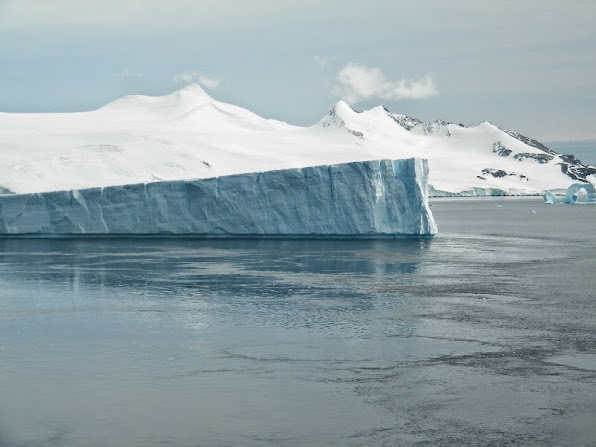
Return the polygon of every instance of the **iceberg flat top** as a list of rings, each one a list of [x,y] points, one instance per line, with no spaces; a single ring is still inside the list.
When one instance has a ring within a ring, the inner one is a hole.
[[[379,159],[427,158],[430,166],[429,183],[437,190],[456,192],[473,188],[496,188],[511,193],[535,194],[547,189],[565,188],[576,180],[562,172],[560,155],[544,150],[512,132],[508,132],[486,122],[474,127],[463,127],[442,122],[426,123],[390,112],[381,106],[362,112],[357,112],[341,100],[321,121],[310,127],[300,127],[260,117],[245,109],[213,99],[197,85],[192,85],[163,97],[133,96],[123,97],[95,111],[75,113],[0,113],[0,187],[19,193],[41,192],[159,181],[208,178],[225,175]]]

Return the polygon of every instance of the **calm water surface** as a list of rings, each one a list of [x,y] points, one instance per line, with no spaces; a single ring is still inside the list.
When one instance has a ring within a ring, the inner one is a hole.
[[[105,446],[348,445],[596,445],[596,206],[544,206],[539,199],[435,200],[432,207],[442,234],[430,241],[208,241],[175,239],[157,240],[0,240],[0,446]]]

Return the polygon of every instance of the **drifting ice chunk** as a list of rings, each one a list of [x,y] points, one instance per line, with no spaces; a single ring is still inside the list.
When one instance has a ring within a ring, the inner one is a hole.
[[[251,236],[340,237],[424,236],[436,234],[437,229],[427,201],[427,187],[428,167],[425,159],[380,160],[226,176],[216,178],[185,181],[160,182],[68,191],[0,196],[0,235],[99,235],[114,234],[160,235],[167,234],[215,237]]]
[[[553,193],[547,190],[544,194],[544,198],[545,204],[556,204],[556,198]]]

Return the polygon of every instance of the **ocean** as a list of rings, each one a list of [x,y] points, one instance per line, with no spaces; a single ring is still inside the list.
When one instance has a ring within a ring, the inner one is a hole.
[[[184,239],[0,239],[0,446],[223,446],[492,445],[589,446],[596,438],[596,205],[545,206],[540,198],[492,198],[488,199],[434,199],[431,206],[441,233],[432,240],[213,240]]]

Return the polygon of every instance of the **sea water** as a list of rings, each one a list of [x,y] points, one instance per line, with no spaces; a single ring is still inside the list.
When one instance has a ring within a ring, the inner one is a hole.
[[[142,239],[0,240],[0,446],[14,446],[421,445],[593,445],[596,433],[596,206],[546,206],[537,199],[436,199],[431,205],[441,233],[432,240],[359,241]]]

